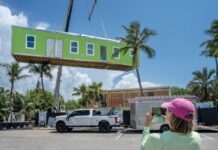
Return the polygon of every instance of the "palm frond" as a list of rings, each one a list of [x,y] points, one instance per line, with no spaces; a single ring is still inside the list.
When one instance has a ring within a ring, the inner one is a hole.
[[[25,79],[31,76],[32,75],[22,75],[16,78],[18,79],[16,80]]]
[[[153,51],[155,50],[150,47],[146,45],[140,45],[140,50],[141,48],[143,52],[147,54],[148,58],[152,58],[155,57],[156,53],[157,52]]]
[[[115,51],[112,55],[113,58],[120,54],[120,53],[124,55],[127,53],[125,52],[128,52],[131,47],[132,46],[127,45],[127,46],[121,48]]]

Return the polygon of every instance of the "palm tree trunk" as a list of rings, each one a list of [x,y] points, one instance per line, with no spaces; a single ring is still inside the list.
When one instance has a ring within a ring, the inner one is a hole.
[[[140,74],[139,73],[138,66],[136,69],[137,77],[140,89],[141,94],[142,98],[144,95],[141,83]]]
[[[44,87],[43,78],[43,74],[40,75],[42,87],[43,93],[44,91]]]
[[[204,101],[207,101],[209,99],[207,89],[207,87],[205,87],[204,90],[205,94],[204,99]]]
[[[216,78],[218,78],[218,58],[216,57],[215,56],[216,69]]]
[[[216,70],[216,74],[215,87],[215,92],[216,90],[215,94],[215,97],[218,101],[218,58],[216,57],[215,56]]]
[[[14,85],[14,81],[11,81],[11,85],[10,96],[10,116],[11,114],[10,122],[12,122],[12,110],[13,104],[12,99],[13,89]]]

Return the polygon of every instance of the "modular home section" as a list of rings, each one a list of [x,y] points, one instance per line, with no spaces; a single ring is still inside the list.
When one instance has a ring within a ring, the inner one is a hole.
[[[117,40],[108,39],[85,35],[72,33],[60,32],[55,32],[28,28],[13,26],[12,29],[12,54],[16,60],[20,62],[35,63],[41,63],[46,62],[55,65],[69,66],[90,68],[120,70],[126,71],[134,68],[132,65],[132,59],[131,50],[123,56],[123,54],[119,54],[112,58],[113,53],[120,48],[125,46],[125,44]]]

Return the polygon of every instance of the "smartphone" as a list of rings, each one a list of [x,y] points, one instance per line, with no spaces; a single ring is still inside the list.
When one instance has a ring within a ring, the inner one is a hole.
[[[165,115],[166,111],[166,109],[161,107],[152,107],[152,116],[158,116]]]

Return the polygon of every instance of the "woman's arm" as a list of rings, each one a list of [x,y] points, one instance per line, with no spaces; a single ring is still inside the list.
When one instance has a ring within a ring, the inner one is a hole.
[[[154,117],[149,113],[147,113],[145,117],[145,127],[143,131],[142,139],[141,144],[141,150],[152,150],[152,146],[153,148],[151,141],[150,137],[149,139],[150,135],[150,126]]]

